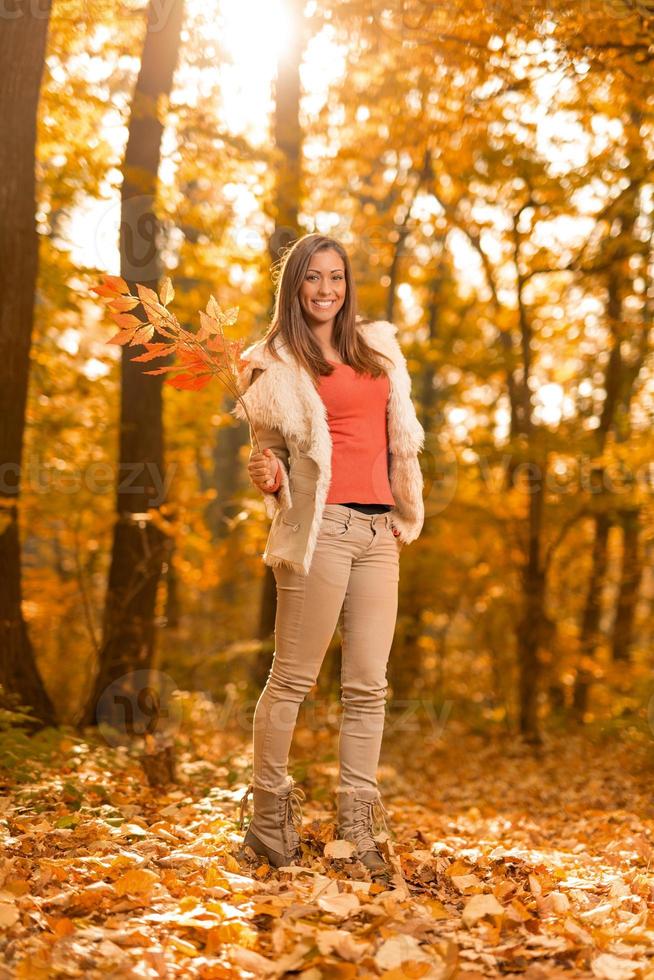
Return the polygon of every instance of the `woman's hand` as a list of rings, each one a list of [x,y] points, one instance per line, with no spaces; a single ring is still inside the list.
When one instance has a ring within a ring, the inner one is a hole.
[[[267,491],[274,485],[277,472],[278,462],[277,458],[271,449],[267,448],[262,452],[251,455],[248,465],[248,472],[252,483],[261,491]]]

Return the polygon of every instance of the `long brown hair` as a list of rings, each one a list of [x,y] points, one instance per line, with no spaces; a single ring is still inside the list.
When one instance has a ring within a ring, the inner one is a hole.
[[[333,250],[342,258],[345,273],[346,289],[343,307],[336,313],[331,342],[342,360],[360,373],[367,373],[376,378],[387,373],[379,360],[380,356],[392,363],[391,359],[368,345],[357,329],[357,309],[356,291],[348,255],[340,242],[331,237],[313,233],[296,240],[280,259],[276,275],[275,303],[271,322],[264,336],[267,350],[279,360],[272,342],[286,345],[299,364],[308,371],[315,384],[319,375],[330,375],[335,369],[324,357],[304,318],[299,298],[299,293],[312,257],[318,251]]]

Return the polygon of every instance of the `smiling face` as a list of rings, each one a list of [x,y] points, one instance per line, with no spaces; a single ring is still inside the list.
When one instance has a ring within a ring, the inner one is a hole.
[[[314,253],[310,258],[308,268],[299,292],[299,300],[306,321],[309,326],[318,326],[332,322],[344,303],[346,292],[346,283],[344,263],[339,254],[332,249],[325,249]]]

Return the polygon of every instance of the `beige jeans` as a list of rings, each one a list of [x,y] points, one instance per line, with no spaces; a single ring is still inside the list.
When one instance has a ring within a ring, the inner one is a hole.
[[[281,565],[273,568],[277,590],[277,607],[275,625],[275,652],[267,681],[256,706],[253,723],[253,782],[258,787],[277,791],[285,783],[289,751],[300,705],[315,683],[342,611],[342,720],[339,737],[340,788],[357,787],[377,788],[376,775],[383,732],[387,689],[386,670],[397,618],[400,543],[393,534],[388,513],[367,515],[343,504],[326,504],[309,573],[305,576]]]

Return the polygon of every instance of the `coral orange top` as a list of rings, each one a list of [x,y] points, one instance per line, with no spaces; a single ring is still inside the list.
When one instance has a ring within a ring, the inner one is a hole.
[[[319,377],[318,390],[327,411],[327,419],[332,442],[332,475],[326,503],[376,503],[394,505],[388,474],[388,444],[386,422],[386,409],[389,392],[389,380],[386,374],[374,379],[369,374],[359,374],[348,365],[338,362],[328,361],[336,367],[332,375]],[[280,486],[280,470],[278,466],[275,482],[268,492],[275,492]]]
[[[376,379],[367,374],[358,374],[350,365],[329,361],[336,368],[330,376],[319,376],[318,390],[327,410],[327,417],[332,443],[332,475],[326,503],[366,503],[395,504],[388,478],[388,446],[386,422],[386,409],[389,392],[389,379],[385,374]]]

